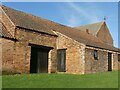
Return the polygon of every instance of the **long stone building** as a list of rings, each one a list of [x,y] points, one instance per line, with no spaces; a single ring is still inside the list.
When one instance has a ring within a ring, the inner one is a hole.
[[[92,73],[108,71],[118,70],[118,64],[120,63],[118,59],[119,53],[118,54],[118,49],[114,47],[113,42],[113,40],[108,28],[105,22],[101,22],[87,25],[83,26],[79,26],[74,28],[62,25],[52,21],[41,18],[36,16],[7,7],[3,5],[1,5],[0,12],[1,15],[2,13],[2,17],[0,17],[0,22],[2,27],[1,30],[0,34],[2,38],[0,38],[2,47],[0,54],[2,54],[2,68],[0,69],[4,74],[4,72],[15,73],[56,73],[60,72],[72,74],[81,74]]]

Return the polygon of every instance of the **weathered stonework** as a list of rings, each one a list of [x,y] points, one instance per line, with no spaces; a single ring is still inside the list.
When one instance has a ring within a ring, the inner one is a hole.
[[[2,39],[0,39],[0,76],[2,73]]]
[[[86,49],[85,52],[85,73],[93,73],[103,71],[107,71],[107,53],[104,51],[98,51],[98,60],[94,60],[94,55],[93,57],[94,53],[93,55],[94,50],[92,49]]]
[[[120,62],[118,62],[118,68],[120,71]]]
[[[113,61],[113,65],[112,68],[113,66],[113,70],[118,70],[119,69],[118,66],[118,53],[114,52],[113,53],[113,59],[112,57]]]
[[[2,71],[7,71],[11,72],[14,71],[14,64],[13,60],[14,54],[14,41],[8,39],[0,38],[1,44],[2,45],[1,52],[0,52],[2,55],[2,61],[1,59],[2,63]],[[17,72],[17,71],[16,70],[16,72]]]
[[[117,57],[118,59],[117,55],[117,51],[116,53],[112,51],[101,49],[89,47],[88,46],[85,50],[85,73],[92,73],[101,72],[108,71],[108,52],[112,53],[112,70],[118,70],[118,61]],[[93,54],[94,56],[93,52],[94,54],[94,50],[98,50],[98,60],[95,60]]]
[[[67,49],[66,52],[66,73],[75,74],[84,74],[85,65],[84,60],[85,49],[85,45],[81,43],[79,43],[76,41],[64,35],[57,32],[58,37],[57,40],[57,49]]]

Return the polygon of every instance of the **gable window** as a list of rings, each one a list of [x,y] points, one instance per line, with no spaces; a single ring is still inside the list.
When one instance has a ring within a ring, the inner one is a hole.
[[[66,70],[66,49],[60,49],[58,50],[57,51],[57,70],[60,72],[65,72]]]
[[[97,60],[98,60],[98,51],[96,50],[94,50],[94,59]]]

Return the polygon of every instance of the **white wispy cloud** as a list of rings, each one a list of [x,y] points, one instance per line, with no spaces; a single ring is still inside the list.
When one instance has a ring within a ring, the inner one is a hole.
[[[76,3],[71,2],[67,3],[68,8],[66,8],[62,9],[62,12],[67,12],[63,14],[69,13],[67,15],[63,15],[65,16],[67,25],[73,27],[79,25],[81,25],[83,21],[84,23],[86,20],[86,23],[90,23],[99,22],[101,18],[98,16],[99,12],[99,10],[98,12],[96,8],[96,11],[94,11],[91,9],[95,7],[88,8],[91,6],[86,7],[80,6],[79,7],[77,3]],[[69,11],[67,10],[69,7]]]
[[[79,23],[81,22],[77,19],[79,18],[74,15],[70,15],[67,23],[68,26],[75,26]]]

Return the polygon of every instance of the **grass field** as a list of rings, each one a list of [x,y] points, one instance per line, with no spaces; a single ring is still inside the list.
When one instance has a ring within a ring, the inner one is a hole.
[[[32,74],[16,75],[6,75],[2,76],[2,81],[3,79],[2,85],[3,83],[3,88],[118,88],[118,72],[116,71],[112,72],[108,72],[93,74],[80,75],[64,74]]]

